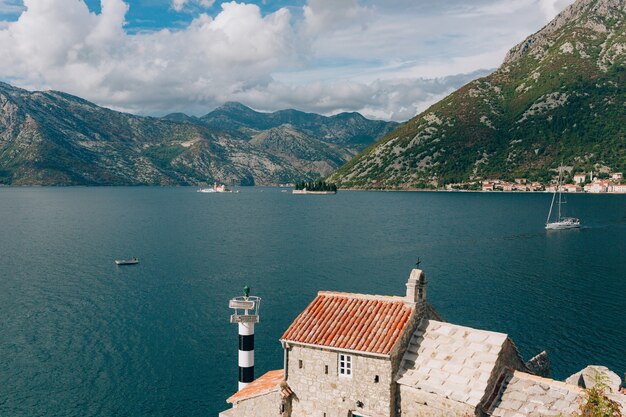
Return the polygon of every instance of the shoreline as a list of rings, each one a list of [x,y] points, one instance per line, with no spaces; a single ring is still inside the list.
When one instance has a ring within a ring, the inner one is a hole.
[[[469,193],[492,194],[551,194],[553,191],[493,191],[471,190],[444,190],[422,189],[415,188],[397,189],[343,188],[338,188],[337,192],[342,191],[369,192],[411,192],[434,193]],[[193,188],[202,187],[199,185],[153,185],[139,184],[117,185],[39,185],[35,184],[31,185],[14,185],[0,184],[0,189],[37,188],[140,188]],[[599,193],[581,192],[563,193],[567,195],[626,195],[626,192],[605,192]],[[277,188],[286,190],[291,188],[278,185],[245,185],[235,187],[240,188]],[[331,192],[309,192],[307,193],[294,193],[297,194],[336,194]]]
[[[339,188],[338,191],[363,191],[386,192],[415,192],[438,193],[469,193],[492,194],[552,194],[554,191],[493,191],[471,190],[442,190],[420,189],[370,189],[348,188]],[[609,192],[597,193],[581,192],[571,193],[565,192],[562,194],[571,195],[626,195],[626,192],[622,193],[618,192]]]

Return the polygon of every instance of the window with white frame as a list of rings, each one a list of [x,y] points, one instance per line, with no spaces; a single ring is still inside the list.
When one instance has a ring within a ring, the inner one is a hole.
[[[339,362],[338,364],[339,376],[348,377],[352,377],[353,369],[352,359],[351,355],[339,354]]]

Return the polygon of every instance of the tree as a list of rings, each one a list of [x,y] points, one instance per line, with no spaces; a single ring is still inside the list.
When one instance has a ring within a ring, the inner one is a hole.
[[[622,417],[622,414],[620,410],[620,404],[608,397],[607,392],[609,388],[606,384],[606,377],[599,373],[596,377],[596,384],[591,388],[584,390],[586,395],[581,401],[579,405],[579,412],[574,412],[573,417]]]

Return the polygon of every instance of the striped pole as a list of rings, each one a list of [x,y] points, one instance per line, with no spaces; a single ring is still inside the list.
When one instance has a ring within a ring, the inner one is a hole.
[[[238,390],[242,390],[250,383],[254,381],[254,337],[255,323],[259,323],[259,309],[261,298],[256,296],[249,296],[250,288],[245,285],[243,297],[235,297],[229,301],[229,308],[234,309],[234,314],[231,315],[230,322],[238,324],[239,343],[238,360],[239,371],[238,382]]]
[[[248,323],[239,323],[238,327],[239,331],[239,349],[238,362],[239,368],[238,389],[241,390],[254,380],[254,322]]]

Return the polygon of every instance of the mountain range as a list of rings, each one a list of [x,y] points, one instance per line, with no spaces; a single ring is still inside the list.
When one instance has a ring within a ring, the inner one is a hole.
[[[396,127],[397,123],[369,120],[357,113],[344,113],[330,117],[290,110],[268,113],[257,112],[239,103],[228,103],[202,117],[195,117],[177,113],[161,118],[137,116],[100,107],[83,99],[58,91],[32,92],[0,82],[0,184],[26,185],[178,185],[223,182],[229,184],[275,184],[315,178],[329,174],[357,153]]]
[[[562,163],[570,171],[626,171],[626,2],[622,0],[577,0],[546,26],[510,50],[502,65],[490,75],[471,82],[404,124],[369,120],[357,113],[344,113],[329,117],[292,110],[263,114],[238,103],[228,103],[199,118],[176,112],[161,118],[138,116],[106,109],[74,96],[57,91],[31,92],[0,82],[0,184],[27,185],[114,185],[199,184],[217,182],[244,184],[277,184],[326,176],[341,187],[399,189],[436,188],[451,184],[479,182],[486,179],[523,177],[548,182]]]
[[[520,177],[548,181],[562,162],[571,170],[590,171],[626,170],[626,2],[622,0],[577,0],[541,30],[511,49],[500,67],[492,74],[469,83],[396,129],[380,141],[365,150],[329,178],[343,187],[399,189],[434,188],[453,183],[461,183],[493,178],[509,179]]]

